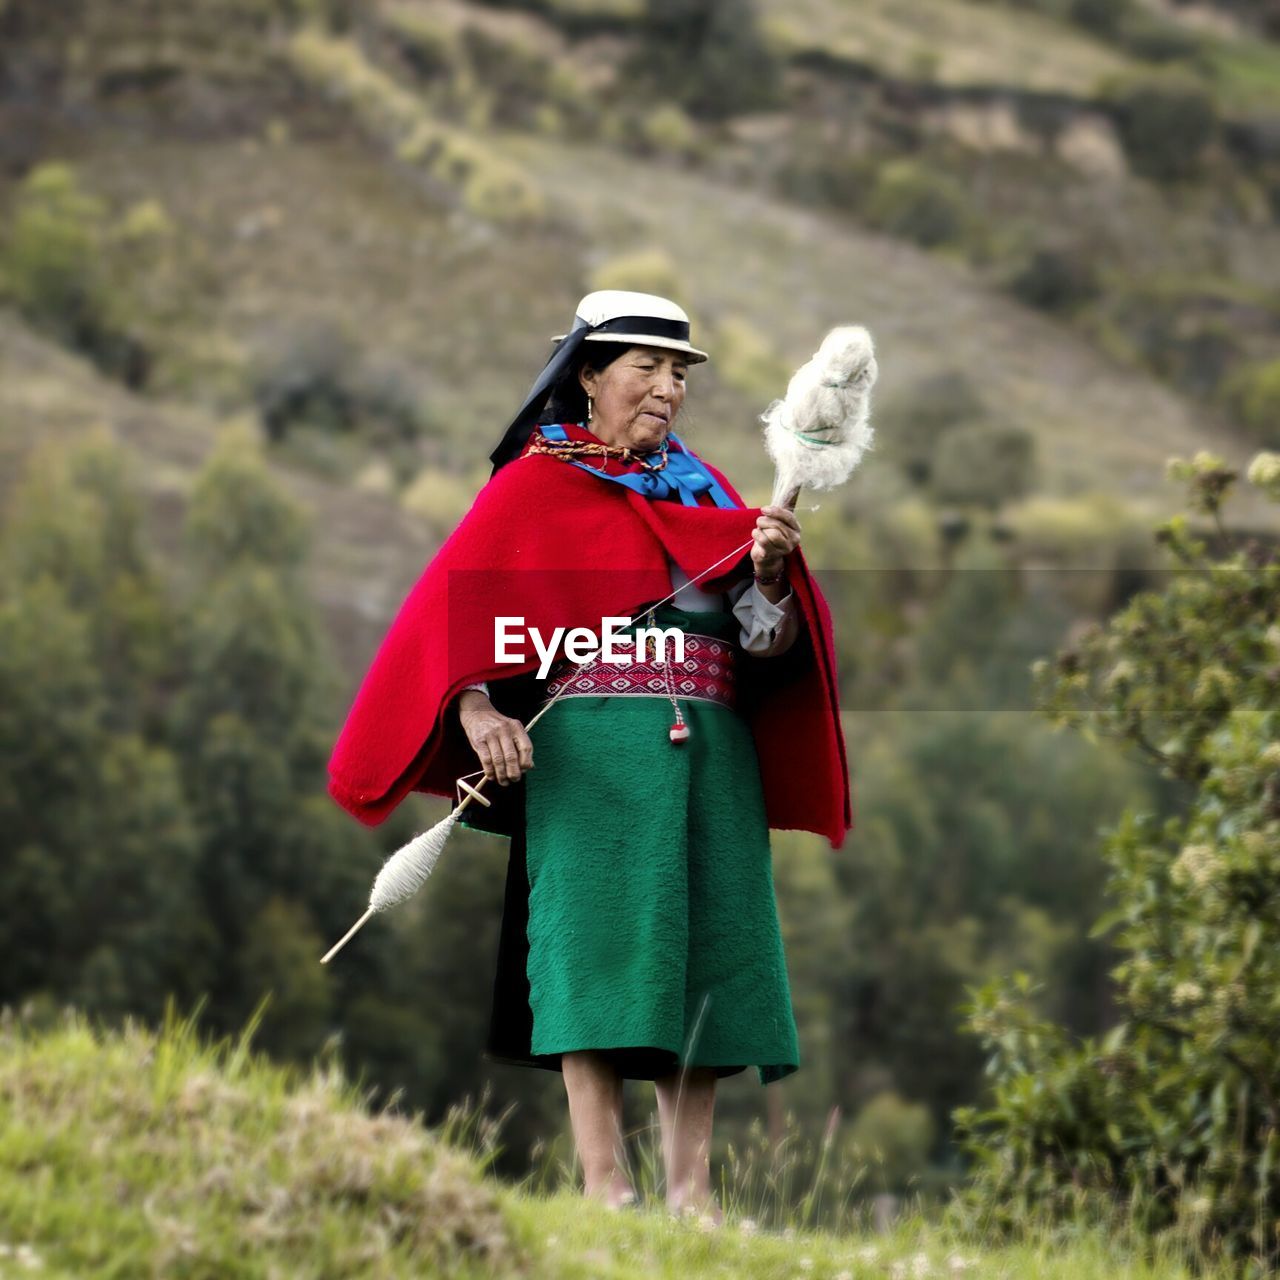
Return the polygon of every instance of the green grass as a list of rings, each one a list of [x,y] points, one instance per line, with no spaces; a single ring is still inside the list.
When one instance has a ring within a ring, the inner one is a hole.
[[[214,1047],[201,1042],[191,1021],[171,1021],[159,1037],[136,1026],[102,1037],[79,1018],[43,1036],[10,1024],[0,1044],[0,1235],[13,1246],[27,1244],[45,1260],[45,1274],[78,1276],[179,1275],[235,1276],[372,1274],[407,1275],[427,1264],[458,1274],[483,1274],[511,1266],[518,1255],[494,1185],[484,1183],[477,1161],[403,1117],[362,1112],[356,1091],[329,1068],[294,1074],[269,1066],[250,1051],[248,1034]]]
[[[876,404],[907,393],[915,381],[947,369],[961,369],[980,385],[984,401],[1003,418],[1023,424],[1035,436],[1041,466],[1040,490],[1061,497],[1087,492],[1118,492],[1149,515],[1173,514],[1178,495],[1164,480],[1163,460],[1173,453],[1189,455],[1210,440],[1236,463],[1244,463],[1250,451],[1209,416],[1143,372],[1124,368],[1063,326],[985,286],[972,269],[842,220],[749,191],[735,191],[701,174],[670,171],[610,151],[524,137],[503,140],[546,188],[552,207],[573,220],[601,257],[659,246],[671,257],[692,311],[715,322],[732,315],[760,331],[791,368],[809,358],[826,329],[840,323],[864,323],[876,338],[880,367]],[[768,473],[754,436],[753,407],[714,382],[715,369],[709,364],[685,404],[686,436],[713,460],[728,456],[746,484],[757,483]],[[1241,505],[1240,518],[1264,518],[1265,504]],[[864,468],[868,484],[883,484],[874,461]],[[660,193],[660,198],[637,198],[636,191]]]
[[[900,78],[929,80],[944,86],[999,86],[1093,98],[1103,79],[1116,73],[1140,71],[1145,65],[1118,47],[1067,23],[1033,11],[1002,3],[970,3],[962,0],[763,0],[760,7],[767,29],[787,54],[820,52]],[[1280,44],[1258,38],[1207,32],[1182,24],[1196,36],[1222,110],[1229,115],[1263,114],[1280,109]],[[1170,21],[1181,22],[1175,8]]]
[[[972,4],[957,0],[763,0],[760,9],[767,27],[789,54],[813,50],[872,67],[897,77],[932,79],[943,85],[1010,85],[1018,88],[1089,96],[1100,77],[1134,67],[1131,59],[1074,28],[1040,14],[996,4]]]
[[[1221,106],[1227,114],[1273,114],[1280,110],[1280,45],[1272,41],[1208,38],[1205,44],[1209,64],[1212,69],[1216,92]]]
[[[499,1140],[499,1125],[474,1109],[455,1107],[442,1127],[428,1130],[414,1117],[366,1108],[360,1090],[329,1061],[289,1070],[271,1064],[251,1049],[255,1019],[234,1039],[206,1042],[191,1019],[170,1018],[157,1032],[135,1025],[107,1032],[72,1012],[57,1026],[39,1030],[8,1013],[0,1024],[0,1273],[89,1278],[155,1275],[191,1277],[510,1276],[627,1280],[655,1277],[744,1276],[773,1280],[974,1275],[1024,1280],[1179,1279],[1190,1274],[1167,1250],[1142,1263],[1113,1236],[1082,1226],[1039,1235],[1023,1245],[999,1247],[961,1238],[912,1211],[887,1233],[818,1234],[791,1226],[766,1233],[740,1212],[736,1187],[723,1188],[727,1224],[718,1230],[698,1218],[675,1219],[651,1199],[640,1212],[613,1213],[566,1188],[550,1195],[498,1183],[485,1173]]]

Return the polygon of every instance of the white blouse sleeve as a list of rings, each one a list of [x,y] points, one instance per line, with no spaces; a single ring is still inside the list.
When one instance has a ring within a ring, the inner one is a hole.
[[[488,696],[489,692],[488,686],[486,682],[478,682],[480,683],[470,684],[464,687],[464,691],[471,689],[479,690]]]
[[[779,656],[791,647],[799,634],[799,625],[793,593],[789,592],[776,604],[766,599],[756,586],[755,581],[744,584],[737,584],[727,593],[733,602],[732,611],[741,624],[740,643],[745,651],[756,656],[767,657]]]

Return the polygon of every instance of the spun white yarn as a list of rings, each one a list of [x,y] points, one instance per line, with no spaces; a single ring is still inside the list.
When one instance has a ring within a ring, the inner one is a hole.
[[[459,818],[459,810],[455,809],[436,825],[415,837],[387,859],[376,878],[371,891],[369,905],[372,911],[382,911],[403,901],[416,893],[434,869],[451,831]]]
[[[873,442],[874,432],[869,423],[871,391],[878,374],[871,335],[864,326],[840,326],[830,331],[813,357],[792,376],[785,397],[774,401],[763,414],[765,446],[777,469],[772,503],[782,503],[797,489],[829,490],[841,484],[849,477]]]

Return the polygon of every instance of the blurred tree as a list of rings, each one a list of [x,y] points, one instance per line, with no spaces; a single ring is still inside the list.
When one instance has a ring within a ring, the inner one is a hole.
[[[642,44],[629,66],[632,75],[697,116],[718,119],[778,105],[781,92],[781,61],[761,32],[754,0],[710,0],[693,6],[684,0],[647,0]]]
[[[472,832],[454,830],[448,851],[434,874],[429,893],[423,894],[397,928],[398,937],[417,939],[403,975],[404,994],[442,1048],[441,1070],[430,1080],[430,1105],[440,1109],[474,1088],[477,1062],[487,1036],[499,926],[502,914],[508,842]]]
[[[909,239],[925,247],[934,247],[956,241],[964,234],[970,219],[969,203],[964,189],[957,180],[939,168],[933,168],[913,159],[894,159],[882,167],[865,205],[864,214],[870,224],[892,234]]]
[[[935,1126],[926,1106],[905,1101],[895,1090],[885,1090],[874,1096],[860,1111],[850,1129],[849,1141],[856,1148],[858,1163],[870,1165],[872,1186],[877,1191],[906,1191],[909,1178],[918,1172],[933,1143]]]
[[[301,800],[321,785],[334,671],[302,578],[307,521],[271,476],[250,431],[227,430],[197,481],[188,511],[186,540],[193,569],[184,619],[187,661],[182,687],[172,703],[171,733],[182,762],[202,845],[200,886],[210,921],[226,951],[238,955],[247,944],[249,924],[273,892],[306,903],[310,881],[305,839],[297,830]],[[213,1010],[244,1012],[243,972],[227,965],[215,984]]]
[[[305,1061],[319,1050],[331,1026],[333,987],[318,960],[325,947],[305,907],[272,893],[255,913],[238,957],[241,979],[242,999],[251,1002],[246,1018],[262,992],[270,992],[272,998],[265,1009],[256,1039],[259,1046],[277,1057]]]
[[[1190,178],[1200,170],[1204,152],[1218,133],[1218,114],[1213,96],[1202,80],[1180,68],[1111,80],[1103,88],[1104,97],[1110,102],[1128,159],[1136,171],[1158,181],[1174,182]]]
[[[928,690],[937,690],[954,705],[959,697],[971,710],[986,711],[1011,705],[1026,706],[1026,686],[1030,683],[1024,663],[1020,672],[1022,689],[1012,691],[1013,699],[991,697],[997,690],[985,687],[985,676],[1007,682],[1011,673],[1005,670],[1012,656],[1004,650],[1003,640],[1013,621],[1026,608],[1020,572],[1015,559],[995,546],[975,539],[962,545],[933,600],[929,601],[924,621],[917,634],[915,678],[903,689],[903,703],[919,706]]]
[[[1188,482],[1193,510],[1212,519],[1225,546],[1213,555],[1179,514],[1161,526],[1159,537],[1183,568],[1161,592],[1142,592],[1111,620],[1037,668],[1042,712],[1055,724],[1134,746],[1190,799],[1166,819],[1145,809],[1129,809],[1104,841],[1112,905],[1094,931],[1114,930],[1124,958],[1113,971],[1125,1017],[1102,1039],[1077,1042],[1030,1010],[1034,987],[1027,971],[974,991],[969,1026],[990,1052],[995,1102],[981,1113],[969,1106],[956,1111],[962,1142],[978,1163],[975,1180],[957,1213],[989,1229],[1016,1230],[1029,1212],[1077,1221],[1084,1205],[1118,1213],[1129,1227],[1185,1242],[1201,1256],[1246,1261],[1269,1272],[1280,1258],[1275,1227],[1280,1211],[1280,1054],[1273,1031],[1280,966],[1277,864],[1280,840],[1280,571],[1274,546],[1227,539],[1220,512],[1238,473],[1205,451],[1190,460],[1172,459],[1169,473]],[[1248,479],[1280,503],[1280,454],[1261,454],[1252,462]]]
[[[412,440],[426,430],[429,417],[411,376],[387,356],[369,356],[348,329],[325,318],[310,318],[293,327],[265,334],[252,373],[252,394],[271,442],[278,443],[302,429],[330,436],[359,431],[374,443],[390,446]]]
[[[1115,35],[1133,7],[1133,0],[1069,0],[1068,15],[1072,21],[1098,35],[1106,37]]]
[[[32,321],[46,328],[69,345],[82,346],[102,329],[108,305],[100,271],[99,250],[106,210],[102,202],[82,190],[71,167],[52,163],[32,169],[18,189],[12,220],[5,243],[4,263],[7,288],[16,303]]]
[[[838,977],[845,969],[849,948],[858,944],[853,932],[853,905],[840,894],[829,847],[819,838],[796,832],[776,832],[770,837],[774,854],[774,874],[797,1025],[808,1079],[803,1096],[794,1103],[807,1128],[820,1128],[837,1089],[837,1080],[846,1073],[840,1056],[849,1049],[840,1042],[836,1004],[842,991]]]
[[[374,835],[340,811],[324,793],[324,766],[332,739],[333,671],[317,617],[305,594],[306,521],[268,471],[253,435],[231,430],[197,479],[187,513],[184,601],[171,605],[145,548],[137,495],[124,452],[101,432],[70,449],[36,452],[0,538],[0,902],[1,1000],[74,1001],[100,1015],[160,1017],[170,994],[187,1006],[203,1000],[203,1019],[215,1033],[239,1030],[264,993],[272,994],[257,1033],[260,1045],[283,1057],[304,1058],[339,1030],[348,1069],[440,1116],[475,1083],[475,1063],[486,1032],[506,846],[482,838],[440,874],[439,891],[365,934],[332,969],[318,959],[363,905],[382,858],[421,825],[418,801],[410,801]],[[511,1091],[536,1103],[514,1126],[524,1151],[535,1139],[547,1082],[520,1077]]]
[[[1268,448],[1280,448],[1280,357],[1262,363],[1246,365],[1231,377],[1227,390],[1227,394],[1239,418],[1259,443]]]
[[[1015,269],[1008,281],[1008,287],[1013,294],[1028,305],[1054,313],[1069,313],[1097,295],[1101,288],[1094,251],[1066,244],[1037,244]]]
[[[1026,428],[1012,424],[974,423],[949,431],[938,444],[931,472],[931,488],[937,501],[977,506],[992,512],[1005,502],[1018,500],[1032,490],[1036,476],[1035,439]]]
[[[961,369],[949,369],[920,379],[910,388],[887,400],[879,412],[878,435],[883,437],[888,455],[901,465],[910,479],[921,486],[927,483],[933,471],[934,459],[944,433],[963,423],[983,420],[987,411],[975,384]]]
[[[148,358],[140,343],[128,332],[116,292],[109,287],[103,259],[107,211],[101,201],[82,190],[72,168],[62,163],[44,163],[29,172],[17,191],[13,216],[0,258],[5,290],[21,311],[33,322],[65,344],[87,354],[104,369],[134,387],[146,381]]]
[[[159,1016],[167,991],[190,995],[199,988],[208,943],[194,904],[195,842],[174,759],[162,745],[145,742],[141,732],[154,728],[135,706],[137,691],[164,669],[157,586],[140,543],[121,456],[99,435],[63,457],[47,450],[36,456],[0,540],[0,557],[6,569],[0,603],[0,823],[7,854],[0,862],[0,885],[12,907],[0,919],[0,939],[7,961],[0,983],[0,1000],[42,991],[87,1003],[109,1017],[131,1012]]]
[[[89,433],[67,453],[52,447],[37,449],[29,459],[24,482],[14,495],[0,559],[11,581],[30,583],[46,577],[61,584],[69,606],[84,617],[107,704],[103,712],[110,728],[155,730],[164,692],[175,677],[175,656],[169,642],[175,621],[164,588],[144,543],[141,511],[125,454],[104,428]]]
[[[958,1012],[966,984],[992,976],[1016,954],[1020,964],[1046,963],[1055,977],[1043,1004],[1082,1029],[1097,1028],[1110,1009],[1098,1002],[1099,974],[1110,960],[1105,947],[1084,938],[1101,900],[1103,869],[1098,860],[1071,856],[1070,850],[1089,844],[1100,819],[1121,810],[1143,783],[1138,773],[1101,760],[1029,723],[1024,715],[1000,716],[974,703],[954,705],[964,685],[929,697],[903,695],[903,712],[878,715],[879,733],[862,744],[857,765],[860,836],[834,865],[840,888],[854,909],[845,959],[831,971],[840,994],[842,1076],[836,1096],[845,1109],[855,1111],[880,1084],[876,1064],[905,1096],[929,1105],[944,1143],[949,1109],[978,1094],[983,1059],[963,1033]],[[918,715],[942,701],[950,714]]]

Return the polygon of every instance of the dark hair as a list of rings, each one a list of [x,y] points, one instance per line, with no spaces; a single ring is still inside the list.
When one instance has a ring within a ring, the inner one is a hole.
[[[539,424],[568,422],[581,423],[587,420],[586,394],[579,380],[579,372],[587,367],[600,372],[635,346],[630,343],[608,343],[591,341],[582,343],[582,348],[569,369],[555,384],[544,410],[538,419]]]

